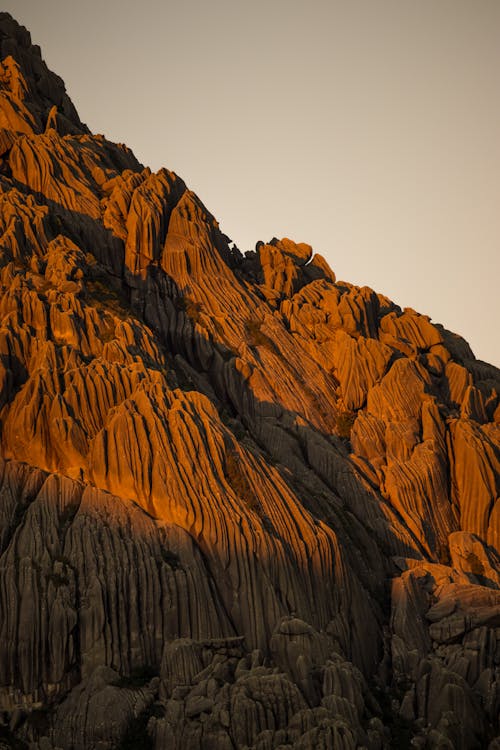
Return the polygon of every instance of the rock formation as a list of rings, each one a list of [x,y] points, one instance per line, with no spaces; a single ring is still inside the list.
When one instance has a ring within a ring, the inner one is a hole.
[[[172,171],[145,169],[127,148],[90,133],[77,115],[60,79],[48,70],[27,31],[4,12],[0,15],[0,747],[52,750],[143,748],[182,750],[275,750],[500,747],[500,371],[476,359],[465,341],[410,309],[402,310],[381,294],[337,280],[329,265],[307,245],[277,238],[242,256],[201,202]]]

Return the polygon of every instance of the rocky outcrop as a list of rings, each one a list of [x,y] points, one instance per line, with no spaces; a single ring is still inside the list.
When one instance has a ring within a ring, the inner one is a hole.
[[[292,748],[487,747],[500,732],[499,417],[500,372],[475,358],[465,341],[410,309],[403,310],[371,289],[342,282],[308,244],[275,238],[243,256],[223,233],[205,206],[172,171],[143,168],[127,148],[90,134],[75,112],[59,78],[48,71],[27,31],[0,13],[0,717],[0,741],[41,750],[150,746],[157,748]]]

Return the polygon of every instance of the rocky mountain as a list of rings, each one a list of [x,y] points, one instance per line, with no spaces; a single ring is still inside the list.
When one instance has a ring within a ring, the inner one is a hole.
[[[128,148],[91,134],[79,118],[59,77],[48,70],[28,32],[5,13],[0,16],[0,748],[67,750],[146,748],[177,750],[331,750],[399,748],[500,748],[500,370],[477,360],[465,340],[367,288],[339,281],[324,259],[305,244],[275,238],[243,256],[222,232],[213,216],[175,173],[144,168]]]

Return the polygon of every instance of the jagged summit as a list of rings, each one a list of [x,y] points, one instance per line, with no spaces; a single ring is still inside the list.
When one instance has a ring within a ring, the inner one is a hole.
[[[0,54],[2,62],[0,73],[1,118],[0,125],[5,130],[26,133],[41,133],[48,127],[56,125],[60,133],[88,133],[86,126],[82,124],[74,107],[66,92],[63,80],[49,70],[42,59],[40,49],[37,45],[32,45],[29,32],[21,26],[7,12],[0,12]]]
[[[28,33],[6,14],[0,14],[1,71],[0,112],[0,596],[0,743],[41,750],[131,747],[293,750],[408,747],[496,748],[500,707],[500,628],[499,370],[476,360],[466,342],[410,309],[403,310],[369,288],[336,281],[333,271],[308,245],[275,238],[243,256],[221,232],[215,219],[175,173],[145,169],[127,148],[90,134],[78,118],[59,78],[48,71]]]

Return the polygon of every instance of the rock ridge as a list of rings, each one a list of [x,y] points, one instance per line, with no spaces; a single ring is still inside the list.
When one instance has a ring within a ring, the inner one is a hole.
[[[38,750],[73,750],[125,748],[293,750],[408,747],[469,749],[500,746],[500,370],[476,360],[467,342],[411,309],[402,309],[380,293],[341,281],[309,244],[274,238],[243,255],[221,231],[215,218],[175,172],[144,168],[127,147],[91,133],[80,120],[59,77],[49,71],[25,28],[0,12],[0,669],[0,746]]]

